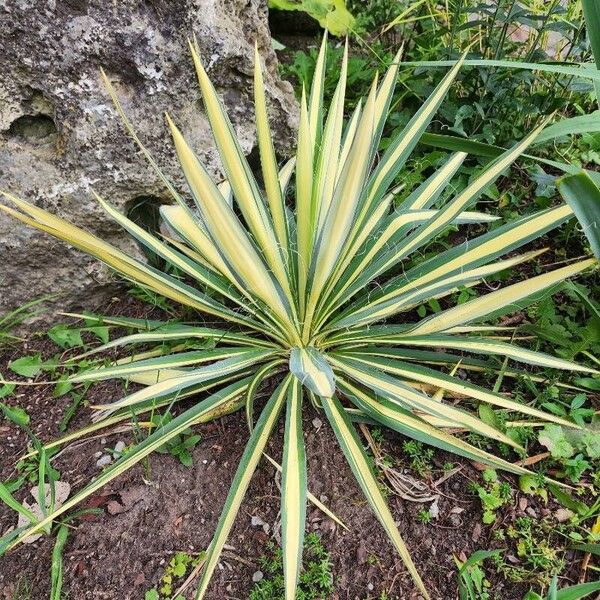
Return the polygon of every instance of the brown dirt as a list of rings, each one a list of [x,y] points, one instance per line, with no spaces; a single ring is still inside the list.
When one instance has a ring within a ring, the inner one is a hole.
[[[139,465],[92,496],[87,505],[105,508],[104,514],[76,523],[69,536],[65,551],[64,591],[69,599],[143,599],[145,591],[158,584],[166,563],[175,551],[198,552],[207,547],[248,435],[242,412],[196,428],[203,438],[193,453],[193,467],[186,468],[170,455],[152,455],[145,468]],[[343,520],[351,530],[345,531],[309,504],[307,529],[318,532],[332,557],[335,588],[334,600],[374,599],[387,592],[388,598],[407,600],[419,598],[402,564],[366,503],[322,414],[318,416],[309,404],[305,412],[305,437],[308,457],[309,489]],[[418,522],[418,512],[427,506],[390,496],[390,508],[434,599],[457,599],[457,576],[452,555],[497,547],[487,526],[478,538],[481,520],[480,502],[468,489],[468,481],[477,478],[477,471],[468,463],[438,452],[434,461],[439,468],[448,459],[463,469],[440,486],[440,518],[428,526]],[[252,575],[258,568],[257,557],[264,553],[267,540],[276,532],[279,518],[279,492],[274,468],[263,460],[254,478],[228,542],[229,546],[214,576],[207,599],[246,599],[252,585]],[[48,597],[50,585],[50,562],[53,540],[47,536],[32,545],[23,545],[0,560],[0,599],[13,600],[19,580],[30,583],[32,600]],[[131,441],[127,434],[121,433],[69,448],[53,462],[64,480],[77,490],[99,473],[94,453],[114,445],[117,440]],[[17,403],[29,412],[34,430],[45,441],[58,435],[58,425],[68,401],[52,398],[51,387],[26,387],[7,403]],[[25,435],[5,420],[0,423],[0,481],[11,477],[15,461],[26,447]],[[51,356],[56,350],[46,339],[36,339],[25,347],[13,348],[0,357],[0,372],[6,373],[9,360],[35,350]],[[87,396],[91,402],[112,400],[122,394],[122,384],[108,381],[91,388]],[[519,600],[527,589],[497,580],[492,584],[495,595],[504,600]],[[269,443],[269,453],[279,461],[281,454],[282,425]],[[402,437],[392,433],[387,436],[386,451],[399,457]],[[0,533],[15,523],[14,514],[0,506]],[[86,424],[91,410],[82,407],[69,430]],[[269,534],[251,524],[253,514],[269,525]],[[134,303],[125,310],[132,316],[139,316],[140,307]],[[22,501],[27,493],[25,485],[16,495]],[[312,421],[317,416],[324,423],[317,427]],[[518,497],[509,510],[517,511]]]

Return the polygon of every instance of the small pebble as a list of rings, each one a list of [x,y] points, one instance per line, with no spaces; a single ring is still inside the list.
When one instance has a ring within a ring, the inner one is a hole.
[[[112,462],[112,457],[109,455],[103,455],[97,460],[96,465],[97,467],[102,468],[108,465]]]
[[[251,524],[253,527],[262,526],[264,525],[264,521],[258,516],[254,515],[251,518]]]
[[[259,582],[263,579],[264,575],[261,571],[256,571],[252,576],[252,581],[255,583]]]
[[[564,508],[559,508],[559,509],[555,511],[554,515],[556,519],[559,523],[562,523],[567,521],[572,517],[574,513],[568,509]]]
[[[126,446],[125,442],[123,441],[118,441],[115,446],[114,448],[113,457],[116,459],[120,457]]]
[[[462,524],[462,520],[458,514],[450,514],[450,521],[453,527],[460,527]]]

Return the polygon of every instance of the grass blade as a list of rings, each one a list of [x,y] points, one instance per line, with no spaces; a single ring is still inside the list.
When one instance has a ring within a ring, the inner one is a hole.
[[[600,260],[600,190],[586,172],[582,172],[574,175],[567,175],[561,178],[558,182],[558,187],[563,197],[575,213],[589,242],[593,252],[597,259]]]
[[[575,66],[566,66],[549,63],[534,63],[504,60],[482,59],[468,59],[464,61],[463,66],[486,67],[507,68],[525,70],[539,71],[586,79],[591,79],[595,82],[600,82],[600,71],[586,68],[588,66],[582,63]],[[446,67],[455,65],[455,61],[449,60],[442,61],[409,61],[401,63],[401,67]]]
[[[586,25],[586,30],[599,75],[600,73],[600,5],[597,0],[581,0],[581,4]],[[594,83],[598,103],[600,106],[600,80],[595,80]]]
[[[56,539],[52,554],[51,573],[51,587],[50,600],[62,600],[63,569],[63,552],[68,536],[68,527],[65,525],[60,525],[57,532]]]

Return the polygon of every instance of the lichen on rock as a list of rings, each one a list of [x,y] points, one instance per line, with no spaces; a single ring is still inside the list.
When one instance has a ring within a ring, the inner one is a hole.
[[[171,178],[184,190],[183,178],[178,170],[163,116],[168,110],[216,179],[222,177],[217,154],[203,110],[186,39],[195,34],[210,75],[222,97],[245,152],[250,153],[256,145],[253,112],[252,89],[253,48],[256,40],[266,67],[265,82],[270,103],[276,145],[283,157],[289,154],[297,117],[291,86],[279,79],[267,23],[266,0],[126,0],[114,3],[98,0],[8,0],[0,3],[0,73],[0,188],[39,204],[131,252],[140,253],[131,240],[97,205],[90,194],[91,186],[123,211],[140,197],[169,201],[167,192],[125,132],[100,79],[99,68],[104,67],[138,133]],[[91,307],[113,291],[113,276],[88,257],[0,214],[0,314],[36,297],[52,293],[63,294],[58,301],[63,308]]]

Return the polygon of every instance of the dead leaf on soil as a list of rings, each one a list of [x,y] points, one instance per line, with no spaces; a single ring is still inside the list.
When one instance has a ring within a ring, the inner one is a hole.
[[[131,510],[135,505],[144,500],[147,493],[147,488],[144,486],[134,486],[118,492],[117,493],[119,500],[112,500],[107,503],[107,511],[112,515],[120,514]]]
[[[69,496],[71,487],[67,482],[58,481],[54,483],[54,508],[59,509]],[[31,504],[25,500],[21,505],[31,512],[41,521],[44,517],[44,512],[39,504],[38,499],[39,486],[35,486],[29,490],[35,501]],[[45,484],[44,490],[45,494],[44,502],[46,511],[50,508],[51,500],[51,488],[49,484]],[[30,544],[38,540],[43,534],[43,532],[30,535],[22,540],[24,544]],[[25,515],[19,514],[17,525],[18,528],[30,525],[30,521]]]
[[[482,531],[482,527],[481,523],[477,522],[473,530],[471,538],[474,543],[478,542],[479,538],[481,537]]]
[[[567,521],[572,517],[574,513],[570,510],[566,508],[560,508],[555,511],[554,515],[558,523],[563,523]]]

